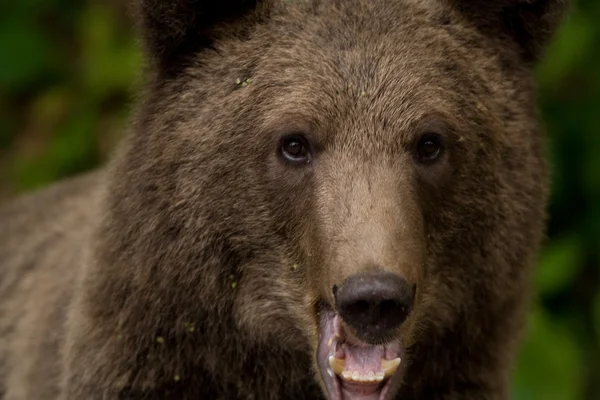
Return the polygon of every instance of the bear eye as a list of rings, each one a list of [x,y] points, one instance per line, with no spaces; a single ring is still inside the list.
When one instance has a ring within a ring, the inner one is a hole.
[[[432,133],[427,133],[422,136],[419,140],[417,144],[416,152],[416,156],[417,160],[421,162],[426,163],[432,162],[440,158],[443,153],[444,148],[443,143],[442,137],[438,134]]]
[[[311,151],[309,142],[302,134],[294,134],[282,138],[280,149],[281,154],[286,161],[296,164],[310,163],[311,159]]]

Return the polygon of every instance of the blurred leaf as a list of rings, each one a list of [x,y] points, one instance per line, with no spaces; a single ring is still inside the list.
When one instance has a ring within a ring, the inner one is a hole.
[[[576,337],[558,320],[553,320],[538,306],[529,319],[529,329],[518,359],[515,377],[513,395],[513,400],[572,400],[581,398],[583,391],[583,366],[581,349],[578,348]]]
[[[539,265],[536,271],[535,282],[535,286],[539,292],[543,295],[555,293],[571,286],[575,278],[580,271],[583,265],[583,258],[582,244],[579,238],[576,234],[571,234],[554,240],[543,250]]]
[[[8,147],[12,141],[15,134],[16,128],[17,130],[16,123],[8,116],[8,112],[0,100],[0,151]]]
[[[562,79],[568,72],[573,70],[577,64],[581,63],[585,58],[590,48],[594,30],[594,21],[586,17],[575,11],[561,27],[555,39],[547,50],[546,56],[543,62],[538,66],[537,73],[537,78],[539,83],[544,86],[554,86],[560,83]]]
[[[598,341],[600,344],[600,291],[596,294],[592,307],[592,315],[595,332]]]
[[[600,157],[597,155],[600,150],[600,132],[597,127],[600,127],[600,115],[596,112],[590,111],[589,114],[593,116],[589,122],[589,127],[585,130],[586,134],[584,138],[585,144],[585,154],[582,160],[584,175],[582,178],[584,187],[586,192],[592,198],[600,199]],[[600,106],[600,92],[596,94],[594,105]],[[600,208],[600,201],[595,204]],[[600,220],[596,221],[600,224]]]
[[[5,58],[0,64],[0,87],[14,91],[32,83],[48,74],[48,71],[53,69],[54,63],[52,51],[53,44],[39,27],[31,21],[9,20],[3,22],[0,26],[0,52]]]
[[[137,76],[141,62],[140,55],[137,49],[135,41],[131,35],[121,36],[117,25],[112,22],[115,18],[113,10],[102,3],[93,3],[81,17],[80,30],[81,44],[83,52],[82,61],[86,88],[91,91],[95,98],[101,99],[116,91],[128,91],[137,80]]]
[[[52,140],[42,155],[32,159],[20,159],[15,163],[14,176],[21,190],[33,189],[59,179],[83,172],[95,166],[98,161],[94,131],[95,114],[90,110],[83,108],[76,111]]]

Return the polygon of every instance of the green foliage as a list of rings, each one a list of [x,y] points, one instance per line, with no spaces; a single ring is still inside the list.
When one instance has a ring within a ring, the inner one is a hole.
[[[541,399],[553,400],[596,399],[600,397],[600,316],[600,291],[598,285],[600,266],[600,158],[596,153],[600,151],[600,68],[600,25],[596,24],[600,16],[600,2],[593,0],[579,0],[572,15],[562,28],[549,50],[546,58],[537,71],[541,94],[541,104],[550,137],[550,151],[553,168],[553,192],[548,240],[541,257],[535,278],[537,292],[536,307],[531,316],[528,333],[520,354],[514,382],[514,398],[518,400]]]
[[[583,370],[581,350],[576,344],[573,332],[565,325],[553,320],[542,308],[536,308],[530,316],[528,336],[525,341],[521,355],[521,361],[517,366],[514,395],[514,400],[535,400],[539,399],[550,400],[573,399],[581,398],[583,391]]]
[[[548,236],[534,279],[537,294],[515,372],[513,398],[517,400],[567,400],[600,398],[600,291],[598,285],[600,273],[600,156],[600,47],[600,2],[596,0],[577,0],[574,14],[562,28],[537,72],[540,89],[540,102],[550,139],[549,147],[553,170],[553,189]],[[22,0],[0,4],[0,54],[4,55],[0,67],[0,195],[6,195],[34,188],[90,169],[101,163],[125,128],[133,94],[138,86],[141,57],[121,0],[90,2],[79,0]]]
[[[535,279],[535,284],[538,291],[541,295],[552,295],[568,289],[572,287],[583,265],[582,258],[584,250],[581,242],[579,238],[576,234],[571,234],[564,237],[554,239],[551,246],[547,247],[543,253],[541,258]]]
[[[126,125],[129,105],[138,83],[141,59],[133,33],[121,7],[125,2],[86,2],[75,0],[55,0],[43,2],[28,0],[0,7],[0,52],[10,55],[9,62],[0,62],[0,153],[3,159],[0,165],[1,193],[32,189],[56,180],[91,169],[103,161]]]

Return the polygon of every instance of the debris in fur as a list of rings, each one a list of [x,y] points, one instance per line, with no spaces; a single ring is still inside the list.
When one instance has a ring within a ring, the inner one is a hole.
[[[250,85],[253,81],[253,80],[251,77],[244,80],[240,79],[242,78],[237,78],[236,81],[236,85],[243,87],[246,87]]]

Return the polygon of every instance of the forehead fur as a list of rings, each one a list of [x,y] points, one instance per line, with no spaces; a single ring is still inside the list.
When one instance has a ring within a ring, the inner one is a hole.
[[[464,128],[468,125],[496,122],[485,111],[497,116],[501,114],[502,100],[513,96],[518,83],[522,87],[528,71],[517,62],[509,47],[490,44],[490,40],[468,24],[460,14],[438,2],[405,0],[390,2],[350,0],[341,2],[292,1],[271,9],[268,23],[254,25],[243,37],[226,35],[215,41],[212,48],[194,54],[194,60],[177,82],[174,100],[185,110],[187,98],[189,107],[211,109],[211,117],[224,113],[257,120],[255,125],[272,132],[279,128],[316,131],[323,142],[337,138],[347,143],[347,134],[355,138],[358,128],[365,145],[389,145],[384,139],[389,138],[398,143],[397,137],[390,137],[390,132],[403,133],[414,132],[430,121],[442,121],[451,128]],[[237,83],[248,78],[253,82],[247,88]],[[225,25],[220,28],[227,32]]]

